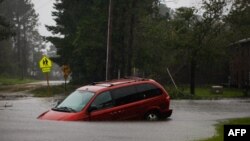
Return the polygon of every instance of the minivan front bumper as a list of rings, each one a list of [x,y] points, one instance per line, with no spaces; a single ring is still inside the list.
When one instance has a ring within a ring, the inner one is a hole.
[[[169,110],[162,113],[162,118],[167,118],[171,116],[173,111],[174,110],[170,109]]]

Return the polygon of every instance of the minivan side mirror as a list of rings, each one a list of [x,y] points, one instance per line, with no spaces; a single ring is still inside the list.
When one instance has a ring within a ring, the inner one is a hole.
[[[93,105],[92,105],[88,108],[88,112],[91,113],[93,111],[97,110],[98,109],[97,106]]]
[[[56,103],[55,107],[56,107],[62,103],[62,100],[58,100]]]

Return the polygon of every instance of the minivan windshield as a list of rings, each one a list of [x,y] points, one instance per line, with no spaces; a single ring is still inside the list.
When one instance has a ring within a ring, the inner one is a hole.
[[[75,91],[68,96],[63,102],[51,110],[59,111],[68,112],[78,112],[82,110],[89,101],[94,95],[94,93],[93,92],[85,91],[75,90],[77,91]]]

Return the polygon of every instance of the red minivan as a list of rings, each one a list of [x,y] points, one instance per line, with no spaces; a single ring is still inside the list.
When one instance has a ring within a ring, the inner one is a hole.
[[[47,120],[79,121],[98,121],[109,120],[107,121],[116,120],[157,120],[166,118],[172,115],[172,111],[169,107],[170,103],[170,98],[168,94],[161,85],[152,79],[135,78],[133,79],[121,79],[103,82],[93,83],[93,84],[84,86],[79,88],[71,94],[63,101],[59,105],[44,113],[39,116],[38,119]]]

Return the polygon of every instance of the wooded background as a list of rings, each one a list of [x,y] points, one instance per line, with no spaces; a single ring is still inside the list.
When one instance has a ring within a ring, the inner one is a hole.
[[[111,37],[111,52],[110,79],[118,78],[118,72],[121,77],[134,75],[151,78],[155,79],[165,84],[169,83],[170,79],[167,73],[167,68],[169,68],[174,77],[179,84],[190,84],[191,88],[190,93],[194,94],[195,84],[215,84],[226,83],[229,75],[229,64],[230,58],[228,46],[236,41],[250,37],[250,4],[249,0],[202,0],[202,8],[187,7],[183,7],[176,9],[172,9],[158,0],[146,0],[142,1],[134,0],[113,0],[112,4]],[[82,84],[97,81],[105,80],[105,69],[106,59],[108,14],[109,0],[56,0],[52,14],[56,22],[56,26],[47,25],[47,29],[55,35],[61,35],[57,36],[46,37],[46,41],[50,41],[57,49],[57,57],[52,58],[57,64],[61,65],[66,64],[70,65],[72,72],[72,82]],[[45,48],[43,38],[37,31],[38,24],[37,19],[38,17],[30,0],[1,0],[0,9],[0,74],[10,75],[14,75],[22,78],[32,76],[34,72],[38,69],[36,63],[41,54],[38,50]]]

